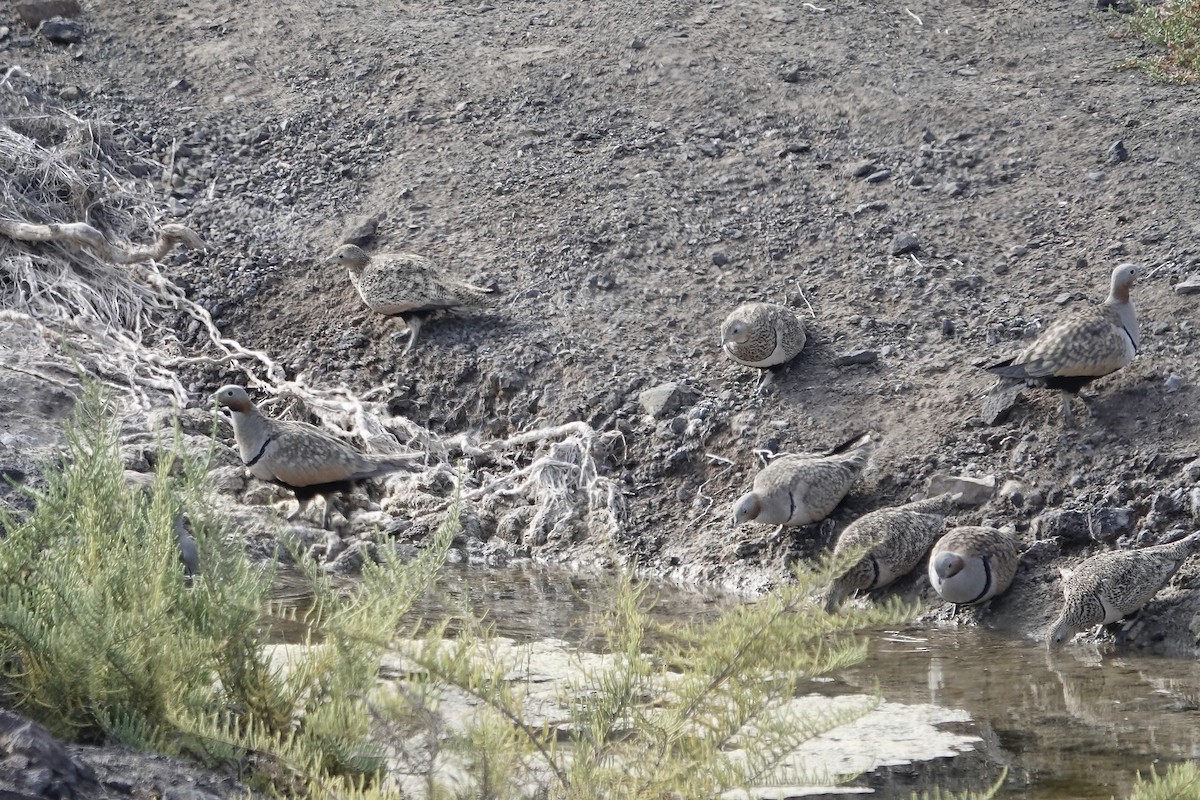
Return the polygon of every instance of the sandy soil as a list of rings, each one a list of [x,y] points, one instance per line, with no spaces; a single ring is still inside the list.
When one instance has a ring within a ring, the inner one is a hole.
[[[4,11],[3,59],[26,69],[43,92],[76,116],[113,121],[133,152],[159,159],[163,219],[188,223],[211,244],[208,252],[173,254],[168,271],[243,344],[264,350],[310,382],[364,390],[389,384],[393,408],[441,435],[473,431],[484,439],[579,419],[625,438],[608,467],[621,481],[629,512],[615,543],[582,532],[543,540],[506,539],[487,518],[474,533],[492,549],[593,568],[616,558],[677,580],[758,589],[782,578],[788,562],[827,546],[829,534],[807,529],[770,548],[761,525],[731,530],[727,513],[758,467],[753,450],[819,450],[871,429],[878,446],[865,478],[833,516],[839,527],[860,513],[922,493],[933,473],[992,475],[1010,490],[953,522],[1014,524],[1029,552],[1012,591],[989,614],[994,626],[1037,636],[1058,604],[1057,568],[1097,549],[1095,533],[1039,538],[1045,514],[1131,507],[1135,524],[1103,534],[1126,547],[1191,530],[1197,445],[1194,298],[1172,288],[1200,267],[1197,96],[1116,66],[1142,48],[1086,2],[742,3],[293,3],[133,0],[87,7],[81,44],[51,44]],[[1095,385],[1094,417],[1063,431],[1054,393],[1033,392],[1001,426],[984,425],[979,409],[992,380],[972,366],[1009,355],[1068,304],[1103,297],[1111,268],[1128,259],[1149,268],[1135,292],[1144,344],[1134,364]],[[486,311],[426,324],[416,352],[403,356],[402,324],[367,313],[343,272],[321,261],[336,243],[355,232],[375,251],[405,248],[431,257],[459,276],[496,288],[501,299]],[[755,374],[720,355],[717,330],[727,311],[746,299],[790,303],[810,324],[809,346],[760,393]],[[1128,644],[1173,653],[1195,653],[1200,567],[1185,567]],[[677,381],[691,394],[663,420],[644,415],[639,391]],[[234,375],[210,369],[186,376],[198,402]],[[839,367],[838,355],[867,348],[879,355],[873,364]],[[911,231],[921,249],[894,257],[892,238]],[[916,576],[898,590],[928,596],[927,582]]]

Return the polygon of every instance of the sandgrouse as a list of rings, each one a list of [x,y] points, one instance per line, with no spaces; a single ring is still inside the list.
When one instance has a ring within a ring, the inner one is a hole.
[[[1116,371],[1132,361],[1140,345],[1140,331],[1129,292],[1139,271],[1135,265],[1126,263],[1119,266],[1112,272],[1110,294],[1103,305],[1088,305],[1064,316],[1049,326],[1025,349],[1014,357],[985,369],[1003,378],[1022,381],[1028,384],[1061,390],[1063,420],[1068,427],[1074,424],[1070,401],[1087,383]]]
[[[753,302],[740,305],[732,311],[722,324],[721,341],[724,352],[732,359],[743,365],[759,368],[767,368],[785,363],[800,353],[806,342],[806,335],[803,323],[790,309],[772,303]]]
[[[408,327],[409,339],[404,352],[409,352],[415,344],[423,319],[437,311],[451,311],[468,307],[486,305],[493,290],[472,285],[444,274],[430,259],[414,254],[404,253],[367,255],[363,250],[353,244],[344,244],[337,248],[326,260],[348,268],[351,281],[366,305],[376,312],[388,316],[400,316]]]
[[[733,508],[733,523],[735,527],[751,521],[769,525],[800,526],[823,520],[836,507],[865,468],[874,445],[869,435],[865,434],[835,448],[824,456],[793,454],[778,456],[754,476],[751,491],[742,496]]]
[[[1006,591],[1014,578],[1019,560],[1017,543],[1011,534],[991,527],[966,526],[951,529],[934,544],[928,563],[928,577],[935,591],[946,601],[957,604],[975,604],[982,603]]]
[[[833,551],[834,557],[866,549],[860,559],[832,582],[826,600],[826,611],[833,613],[852,592],[871,590],[886,586],[914,569],[941,533],[944,525],[944,516],[952,510],[961,495],[948,493],[897,507],[878,510],[867,514],[851,523],[838,538]]]
[[[1176,572],[1187,558],[1200,549],[1200,532],[1196,532],[1175,542],[1138,549],[1101,553],[1085,560],[1072,571],[1063,575],[1064,609],[1050,628],[1046,645],[1052,649],[1063,645],[1078,633],[1097,625],[1115,622],[1133,613],[1149,602]]]
[[[264,416],[250,400],[245,390],[238,385],[226,385],[216,393],[217,402],[231,412],[232,424],[241,459],[255,477],[290,489],[297,499],[298,508],[288,519],[296,519],[314,496],[321,495],[325,502],[322,525],[327,531],[330,527],[330,502],[334,494],[348,491],[359,481],[400,470],[418,469],[419,453],[396,455],[367,455],[360,453],[344,442],[314,426],[303,422],[274,420]]]

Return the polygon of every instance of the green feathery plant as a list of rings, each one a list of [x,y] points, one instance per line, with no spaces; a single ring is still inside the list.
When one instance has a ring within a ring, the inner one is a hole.
[[[152,485],[137,488],[126,479],[119,453],[117,428],[95,386],[88,386],[68,429],[61,468],[47,468],[45,489],[30,492],[36,507],[23,518],[0,510],[7,537],[0,549],[0,686],[16,705],[61,735],[84,741],[113,741],[235,767],[256,787],[281,796],[371,800],[386,797],[597,800],[608,798],[716,797],[729,790],[813,778],[787,760],[799,743],[871,709],[869,700],[847,710],[818,713],[792,702],[811,679],[862,661],[867,647],[855,632],[904,620],[911,612],[895,602],[825,614],[820,591],[845,563],[798,568],[795,581],[749,604],[735,605],[709,621],[669,626],[653,624],[645,590],[625,574],[616,575],[593,615],[603,654],[571,653],[567,679],[547,694],[530,651],[501,639],[468,608],[440,622],[421,621],[402,631],[403,617],[437,578],[458,525],[457,504],[420,555],[405,563],[387,546],[350,587],[338,587],[308,559],[296,560],[312,591],[301,643],[272,644],[271,571],[254,567],[208,499],[205,459],[187,456],[178,436],[160,450]],[[184,519],[199,548],[201,574],[185,580],[175,536]]]
[[[1129,25],[1133,32],[1151,44],[1164,50],[1162,54],[1150,57],[1129,59],[1123,66],[1134,68],[1144,68],[1156,79],[1177,83],[1194,83],[1200,80],[1200,0],[1166,0],[1165,2],[1140,4],[1136,11],[1129,16]]]
[[[860,662],[866,654],[866,643],[852,635],[867,627],[895,624],[909,618],[911,611],[894,602],[868,609],[849,607],[832,616],[820,608],[820,589],[827,585],[837,565],[797,569],[795,582],[776,589],[754,603],[735,606],[710,621],[664,627],[651,621],[643,589],[623,574],[614,577],[604,605],[596,609],[596,628],[607,639],[606,658],[580,656],[557,701],[561,711],[554,723],[531,721],[532,686],[512,677],[522,675],[522,663],[497,651],[486,627],[462,624],[465,634],[441,647],[420,646],[406,656],[426,674],[435,677],[476,712],[446,729],[443,746],[457,757],[456,789],[445,785],[431,797],[546,798],[578,799],[619,798],[711,797],[780,780],[828,780],[828,776],[800,775],[786,764],[789,755],[805,740],[868,712],[875,704],[867,701],[850,710],[816,714],[789,704],[811,679]]]
[[[1132,793],[1129,800],[1200,800],[1200,766],[1193,762],[1171,764],[1161,776],[1153,768],[1148,779],[1139,773]]]
[[[404,612],[437,576],[458,522],[455,509],[419,556],[404,564],[387,547],[380,547],[382,564],[368,564],[353,590],[339,593],[314,567],[307,570],[314,597],[307,619],[308,646],[291,648],[272,645],[269,595],[274,575],[249,563],[240,540],[224,536],[224,523],[208,498],[205,461],[185,454],[178,437],[161,447],[152,484],[141,488],[127,481],[119,452],[117,426],[96,385],[88,385],[66,430],[61,469],[47,465],[45,489],[29,492],[36,506],[23,518],[0,508],[0,524],[7,534],[0,551],[0,686],[12,703],[62,736],[84,742],[113,741],[166,753],[187,753],[205,760],[253,766],[254,783],[276,791],[307,794],[315,787],[345,796],[377,780],[383,769],[383,749],[373,737],[364,699],[377,681],[383,656]],[[198,546],[201,574],[187,580],[180,565],[176,530],[185,522]]]

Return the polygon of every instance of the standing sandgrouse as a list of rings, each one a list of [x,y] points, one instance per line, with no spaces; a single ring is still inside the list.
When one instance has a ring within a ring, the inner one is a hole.
[[[793,454],[778,456],[755,476],[751,490],[737,501],[733,510],[733,523],[735,527],[750,521],[779,526],[800,526],[823,520],[836,507],[865,468],[873,446],[870,434],[864,434],[836,448],[823,456]]]
[[[1139,271],[1135,265],[1126,263],[1119,266],[1112,272],[1110,294],[1103,305],[1089,305],[1066,315],[1049,326],[1025,349],[1014,357],[985,369],[1001,377],[1061,391],[1064,424],[1070,428],[1074,423],[1070,400],[1087,383],[1116,371],[1132,361],[1140,345],[1140,331],[1129,292]]]
[[[335,494],[350,491],[356,482],[395,471],[417,469],[421,454],[385,455],[364,455],[334,436],[304,422],[272,420],[262,415],[241,386],[227,384],[216,393],[218,405],[229,409],[241,460],[255,477],[290,489],[297,499],[298,507],[288,520],[297,518],[314,496],[321,495],[326,503],[321,526],[329,530],[331,497]]]
[[[721,329],[721,341],[724,352],[731,358],[741,364],[752,367],[765,368],[785,363],[797,355],[803,348],[806,342],[805,328],[801,320],[790,309],[775,304],[759,302],[741,304],[725,319]]]
[[[1064,608],[1048,633],[1047,646],[1053,648],[1063,645],[1077,633],[1098,625],[1117,621],[1133,613],[1149,602],[1170,579],[1188,557],[1200,549],[1200,531],[1174,542],[1133,550],[1116,551],[1099,554],[1085,560],[1063,578]]]
[[[961,495],[948,493],[896,507],[878,510],[867,514],[850,524],[839,537],[833,551],[833,557],[865,550],[860,559],[832,582],[826,600],[825,611],[833,613],[852,592],[871,590],[885,586],[913,570],[942,531],[946,514],[950,513]]]
[[[346,267],[353,284],[366,305],[376,312],[388,316],[400,316],[408,327],[409,339],[404,352],[409,352],[414,346],[423,320],[432,313],[486,305],[493,290],[476,286],[447,276],[427,258],[407,253],[369,255],[353,244],[344,244],[337,248],[326,260]]]
[[[934,589],[947,602],[966,605],[982,603],[1006,591],[1015,576],[1019,559],[1017,543],[1011,534],[991,527],[967,526],[951,529],[935,543],[929,557],[928,576]]]

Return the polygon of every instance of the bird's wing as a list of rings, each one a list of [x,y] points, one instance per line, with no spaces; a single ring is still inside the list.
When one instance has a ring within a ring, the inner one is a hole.
[[[991,367],[987,370],[1003,377],[1018,378],[1061,377],[1097,377],[1111,373],[1129,362],[1131,346],[1126,333],[1114,323],[1111,317],[1098,308],[1089,308],[1060,320],[1049,327],[1025,350],[1011,361]]]
[[[298,423],[285,424],[281,423],[275,433],[271,448],[264,460],[275,479],[289,485],[302,487],[354,479],[370,463],[346,444],[312,426],[299,427]]]

